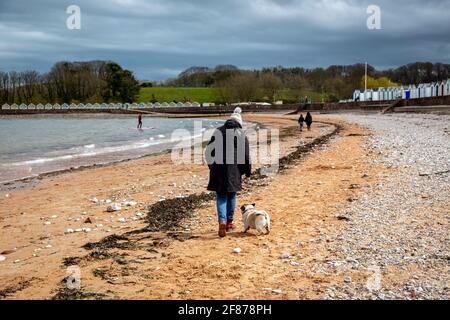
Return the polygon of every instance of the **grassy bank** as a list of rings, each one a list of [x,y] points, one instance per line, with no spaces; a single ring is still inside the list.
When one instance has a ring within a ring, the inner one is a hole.
[[[191,87],[187,88],[163,87],[155,87],[151,88],[141,88],[138,99],[139,102],[150,102],[156,99],[159,103],[166,102],[171,102],[175,100],[181,102],[188,100],[192,102],[213,102],[218,100],[217,92],[216,92],[215,88],[197,88]]]
[[[203,103],[208,102],[218,102],[220,99],[216,88],[212,88],[180,87],[153,87],[151,88],[141,88],[138,98],[138,102],[151,102],[155,100],[159,103],[176,101],[181,102],[187,101]],[[278,100],[282,100],[288,103],[293,103],[297,102],[297,95],[289,89],[282,89],[279,94]],[[300,95],[309,97],[310,101],[317,102],[327,101],[327,95],[314,92],[305,91]]]

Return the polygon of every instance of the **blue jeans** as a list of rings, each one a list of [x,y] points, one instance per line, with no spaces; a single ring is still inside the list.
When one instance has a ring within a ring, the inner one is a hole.
[[[232,222],[234,218],[234,214],[236,206],[236,193],[216,193],[216,203],[217,207],[218,217],[219,224],[222,223]]]

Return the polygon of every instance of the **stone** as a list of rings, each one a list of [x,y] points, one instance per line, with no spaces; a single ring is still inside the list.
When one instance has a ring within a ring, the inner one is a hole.
[[[293,259],[292,258],[291,254],[286,252],[286,253],[281,254],[280,258],[285,260],[289,259]]]
[[[107,207],[107,212],[113,212],[120,211],[122,209],[120,205],[118,204],[111,204],[111,205]]]
[[[0,255],[0,262],[2,262],[6,260],[6,257],[2,255]]]
[[[68,234],[74,233],[74,230],[70,228],[68,229],[67,229],[65,233]]]
[[[95,220],[94,218],[90,217],[89,217],[83,222],[86,224],[93,224]]]
[[[241,252],[241,248],[238,247],[233,249],[233,253],[240,254]]]
[[[100,201],[95,197],[89,200],[93,203],[97,203]]]

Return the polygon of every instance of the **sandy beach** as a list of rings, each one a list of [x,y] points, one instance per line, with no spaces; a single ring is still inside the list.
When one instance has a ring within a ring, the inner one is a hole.
[[[396,158],[404,155],[392,151],[394,138],[389,136],[380,144],[376,137],[383,137],[382,128],[375,127],[362,116],[315,116],[316,123],[311,132],[297,130],[296,116],[261,114],[245,114],[245,118],[280,130],[283,170],[274,177],[256,179],[238,196],[238,207],[245,203],[257,203],[257,207],[270,212],[273,222],[271,235],[257,237],[255,233],[241,234],[240,212],[236,212],[238,230],[223,239],[218,239],[215,205],[210,196],[201,194],[206,191],[208,168],[204,165],[173,165],[169,154],[162,154],[102,167],[50,176],[19,190],[0,192],[0,254],[6,259],[0,262],[0,299],[302,299],[355,298],[368,299],[427,298],[448,299],[448,230],[449,192],[448,173],[431,170],[424,164],[420,172],[410,171]],[[370,203],[372,210],[368,216],[368,199],[375,199],[374,193],[402,194],[401,181],[418,186],[415,193],[406,195],[421,203],[402,208],[398,205],[407,200],[389,199],[389,221],[383,221],[386,211],[376,211],[377,203]],[[180,221],[175,230],[148,230],[151,213],[172,212],[175,204],[186,205],[182,211],[189,217]],[[76,265],[81,270],[81,290],[69,290],[64,283],[68,267]],[[433,148],[437,158],[448,141],[448,126],[436,129],[442,137]],[[105,211],[109,202],[127,202],[122,210],[115,212]],[[370,245],[376,241],[396,234],[403,242],[384,241],[374,248]],[[315,141],[318,145],[292,156],[298,147]],[[399,119],[387,118],[384,130],[394,128]],[[439,195],[422,183],[433,183],[438,179]],[[448,168],[448,151],[439,161]],[[373,261],[368,261],[361,252],[372,252]],[[409,117],[405,126],[419,122],[415,117]],[[425,260],[403,259],[412,254]],[[418,235],[423,236],[420,246],[414,242]],[[194,204],[182,199],[194,199],[199,197]],[[395,254],[396,260],[382,260]],[[397,216],[402,210],[407,212],[407,216]],[[433,120],[444,124],[447,118]],[[397,189],[382,189],[391,184]],[[239,254],[232,252],[236,248],[242,249]],[[402,254],[395,250],[401,246]]]

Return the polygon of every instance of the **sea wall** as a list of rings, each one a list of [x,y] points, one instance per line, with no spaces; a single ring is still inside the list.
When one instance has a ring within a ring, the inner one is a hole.
[[[290,104],[269,106],[255,105],[240,106],[244,112],[281,112],[321,111],[325,112],[342,111],[380,111],[393,104],[398,102],[397,107],[408,107],[415,106],[419,107],[436,106],[450,106],[450,96],[435,97],[416,99],[404,99],[400,101],[371,101],[359,102],[337,103]],[[1,108],[0,115],[55,114],[88,113],[134,114],[140,110],[146,112],[168,114],[223,114],[232,113],[236,106],[222,106],[192,107],[162,107],[154,108],[118,107],[113,109],[109,108],[65,108],[55,109],[47,108],[43,109],[11,108]]]

